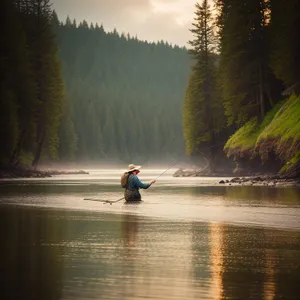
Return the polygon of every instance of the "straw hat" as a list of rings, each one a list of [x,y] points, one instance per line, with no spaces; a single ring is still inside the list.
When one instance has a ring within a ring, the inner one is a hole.
[[[142,167],[141,166],[137,166],[133,164],[129,164],[128,167],[127,172],[132,172],[136,170],[138,170]]]

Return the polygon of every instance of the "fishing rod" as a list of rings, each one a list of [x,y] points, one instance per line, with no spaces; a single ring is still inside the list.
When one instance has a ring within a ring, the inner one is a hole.
[[[98,199],[86,198],[82,200],[86,200],[91,201],[103,202],[103,204],[105,204],[109,203],[111,205],[114,203],[116,203],[126,198],[124,197],[121,198],[117,200],[104,200]],[[174,166],[178,164],[178,162],[176,162],[176,163],[168,168],[158,176],[154,179],[155,181],[169,170],[174,167]]]
[[[178,162],[176,162],[176,163],[167,169],[154,179],[155,181],[169,170],[174,167],[174,166],[178,164]]]
[[[82,200],[94,201],[99,202],[103,202],[103,204],[105,204],[110,203],[108,204],[112,205],[112,203],[116,203],[126,198],[124,197],[121,198],[117,200],[106,200],[98,199],[86,198]]]

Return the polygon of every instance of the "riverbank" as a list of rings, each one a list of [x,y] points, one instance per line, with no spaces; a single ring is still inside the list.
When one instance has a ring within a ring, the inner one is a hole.
[[[252,177],[237,177],[233,178],[230,180],[222,180],[218,183],[220,184],[232,186],[260,186],[281,187],[286,187],[291,186],[300,187],[300,178],[287,178],[276,176],[256,176]]]
[[[243,176],[245,172],[259,172],[262,174],[269,172],[288,178],[300,177],[300,124],[299,120],[300,110],[300,96],[293,95],[289,98],[284,100],[273,107],[267,114],[262,122],[259,122],[258,118],[253,118],[231,136],[225,145],[224,150],[227,157],[235,162],[236,166],[234,171],[235,176]]]
[[[215,174],[210,174],[206,173],[202,170],[190,170],[178,169],[173,175],[173,177],[229,177],[228,179],[224,179],[219,182],[219,184],[230,185],[236,185],[259,186],[293,186],[300,187],[300,177],[288,177],[276,175],[258,175],[248,174],[244,176],[238,177],[232,177],[235,175],[229,173]]]
[[[62,170],[36,170],[28,168],[19,168],[5,167],[0,169],[0,179],[27,178],[46,178],[51,177],[55,175],[78,175],[89,174],[88,172],[81,170],[64,171]]]

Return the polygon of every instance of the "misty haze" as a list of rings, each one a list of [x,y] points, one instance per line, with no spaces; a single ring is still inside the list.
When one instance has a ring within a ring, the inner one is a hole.
[[[181,0],[87,0],[4,0],[2,4],[3,18],[0,57],[1,70],[0,101],[0,229],[1,299],[26,300],[108,299],[149,300],[190,299],[299,299],[300,253],[300,33],[300,2],[296,0],[210,0],[193,1]]]

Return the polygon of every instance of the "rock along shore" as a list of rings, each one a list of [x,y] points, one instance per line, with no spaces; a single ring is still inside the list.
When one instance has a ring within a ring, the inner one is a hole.
[[[233,178],[230,180],[222,180],[218,183],[220,184],[227,185],[231,185],[238,186],[236,185],[247,186],[261,186],[280,187],[284,187],[293,186],[300,187],[300,178],[284,178],[277,176],[255,176],[253,177],[237,177]]]
[[[266,186],[277,187],[275,186],[282,187],[293,186],[300,187],[300,178],[298,177],[294,178],[275,175],[272,176],[268,175],[237,177],[232,178],[234,174],[223,174],[225,173],[220,174],[208,173],[204,170],[187,170],[179,169],[172,175],[175,177],[229,177],[232,179],[224,179],[219,182],[219,184],[233,186]]]

